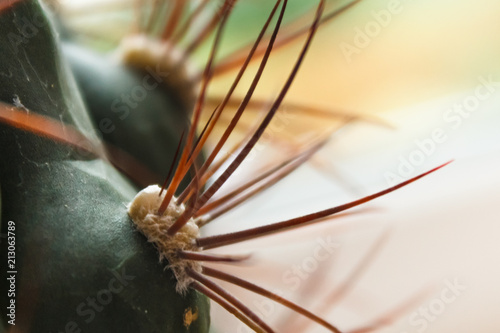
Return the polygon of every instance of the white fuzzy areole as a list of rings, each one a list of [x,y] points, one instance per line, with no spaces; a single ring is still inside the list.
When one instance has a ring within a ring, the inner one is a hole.
[[[167,231],[172,224],[181,216],[185,209],[184,205],[177,205],[175,196],[171,201],[167,209],[161,217],[157,213],[165,194],[159,195],[161,188],[156,185],[151,185],[139,192],[128,206],[128,213],[139,231],[147,237],[148,241],[154,243],[158,250],[160,255],[160,261],[166,258],[169,262],[168,268],[172,269],[177,279],[176,289],[178,293],[184,294],[192,280],[186,273],[186,269],[190,268],[198,272],[202,270],[201,266],[198,262],[184,259],[177,258],[177,250],[195,251],[199,251],[194,240],[200,236],[199,228],[192,219],[185,225],[173,236],[168,236]]]

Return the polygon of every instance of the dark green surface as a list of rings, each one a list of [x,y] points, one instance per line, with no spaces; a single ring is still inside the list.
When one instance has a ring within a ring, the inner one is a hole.
[[[183,298],[175,292],[175,281],[171,273],[159,263],[157,251],[136,231],[127,215],[125,205],[133,197],[135,190],[117,171],[100,160],[45,138],[0,124],[0,168],[2,233],[6,233],[7,221],[14,221],[16,226],[16,332],[209,332],[209,302],[205,297],[192,290]],[[27,109],[75,126],[90,137],[96,137],[79,97],[60,60],[59,51],[49,24],[36,1],[26,1],[0,14],[0,55],[0,100],[11,104],[17,97]],[[0,261],[0,290],[7,291],[6,242],[2,237]],[[198,319],[187,330],[183,323],[184,312],[190,308],[198,313]],[[0,295],[0,316],[5,326],[7,294],[3,291]],[[89,302],[100,297],[94,310]],[[31,33],[27,33],[30,24],[36,28]],[[116,275],[126,276],[120,280]]]
[[[124,150],[151,170],[155,177],[149,180],[149,184],[162,183],[167,173],[174,156],[176,148],[183,131],[187,130],[189,122],[188,115],[193,105],[186,105],[173,94],[168,94],[168,89],[164,85],[165,76],[169,77],[167,72],[159,71],[153,66],[139,70],[128,68],[109,56],[96,53],[66,41],[63,45],[64,56],[68,60],[92,119],[94,125],[104,140]],[[127,162],[118,160],[118,165]]]

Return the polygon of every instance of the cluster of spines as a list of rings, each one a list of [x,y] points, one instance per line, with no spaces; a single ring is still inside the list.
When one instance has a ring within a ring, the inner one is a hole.
[[[168,176],[162,190],[166,191],[165,198],[158,209],[158,216],[164,214],[182,180],[190,170],[194,170],[191,183],[185,188],[178,199],[178,204],[186,204],[184,212],[166,232],[166,238],[175,235],[188,221],[193,220],[201,227],[243,202],[253,195],[271,186],[304,163],[326,142],[327,138],[320,138],[306,149],[277,165],[262,175],[250,180],[231,193],[216,200],[209,201],[244,160],[260,138],[281,105],[296,75],[319,25],[335,17],[358,1],[353,1],[322,18],[325,1],[320,1],[312,24],[309,28],[300,30],[282,37],[278,37],[288,0],[277,0],[255,43],[246,49],[247,53],[243,58],[238,52],[214,65],[214,61],[224,27],[234,4],[232,0],[225,0],[219,11],[214,14],[200,34],[186,47],[186,57],[197,49],[217,26],[216,37],[205,69],[199,78],[201,86],[193,113],[193,120],[182,151],[180,142],[171,170],[174,176]],[[263,119],[251,133],[234,148],[236,157],[205,191],[204,186],[208,180],[224,164],[215,161],[218,154],[237,124],[244,111],[253,105],[262,105],[263,101],[251,99],[273,49],[296,39],[304,33],[308,34],[305,43],[284,85]],[[201,253],[202,251],[240,242],[310,224],[360,205],[401,188],[441,168],[444,164],[398,185],[343,205],[287,220],[233,233],[195,239],[196,251],[178,251],[178,259],[202,262],[239,262],[247,258],[239,256],[225,256]],[[242,279],[202,265],[201,273],[187,267],[187,273],[193,281],[191,287],[208,296],[254,330],[260,332],[275,332],[272,328],[241,302],[207,277],[223,280],[269,298],[309,318],[333,332],[341,332],[336,327],[313,313],[271,292]],[[89,143],[77,132],[68,127],[62,128],[59,123],[35,114],[28,114],[11,106],[0,104],[0,119],[8,124],[55,139],[102,156],[102,150]],[[203,165],[197,167],[196,160],[224,109],[232,102],[231,98],[234,91],[250,62],[260,57],[261,61],[250,87],[225,131]],[[236,78],[222,101],[215,102],[216,107],[202,132],[195,143],[196,132],[207,98],[205,93],[213,75],[222,73],[235,68],[240,68]],[[208,1],[202,1],[181,26],[179,19],[184,10],[185,0],[175,0],[160,38],[166,42],[178,42],[207,5]],[[352,331],[358,333],[372,331],[392,320],[405,306],[399,306],[396,310],[366,326]],[[153,11],[144,31],[148,31],[159,18],[158,11]],[[268,27],[279,10],[278,18],[271,36],[265,35]],[[359,273],[366,265],[364,261],[355,272]],[[0,4],[0,12],[12,5]],[[175,169],[174,165],[179,153],[180,157]],[[355,278],[347,283],[352,284]]]

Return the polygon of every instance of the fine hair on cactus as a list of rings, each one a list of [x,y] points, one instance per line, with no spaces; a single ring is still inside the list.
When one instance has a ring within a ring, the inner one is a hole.
[[[410,300],[381,317],[348,331],[336,324],[334,318],[327,318],[252,281],[224,270],[229,265],[232,271],[254,264],[251,254],[224,252],[224,247],[267,236],[272,237],[316,223],[334,223],[333,218],[408,185],[440,169],[448,162],[398,184],[349,202],[301,215],[231,232],[206,236],[204,230],[277,183],[308,162],[329,141],[336,130],[353,121],[367,121],[386,126],[382,120],[289,103],[285,100],[321,25],[337,17],[360,1],[354,0],[327,10],[327,1],[319,0],[303,15],[287,21],[288,0],[276,0],[254,42],[222,58],[218,56],[236,0],[214,1],[137,1],[136,21],[131,33],[123,39],[109,57],[93,54],[75,43],[73,34],[56,5],[54,14],[35,0],[0,1],[1,42],[8,60],[0,67],[0,73],[11,72],[12,79],[1,78],[0,124],[2,207],[2,233],[8,228],[7,220],[17,224],[19,287],[17,326],[2,325],[10,332],[40,332],[62,330],[77,332],[207,332],[210,328],[209,298],[254,331],[270,333],[279,329],[224,288],[220,281],[239,287],[278,303],[331,332],[372,332],[390,323],[416,301]],[[274,138],[287,157],[274,159],[230,189],[224,185],[237,178],[245,163],[255,157],[258,144],[275,144],[265,139],[265,133],[284,108],[302,118],[329,119],[341,124],[316,131],[291,144],[284,137]],[[288,44],[301,44],[276,96],[268,100],[254,94],[264,81],[274,51]],[[31,38],[26,37],[16,17],[29,19],[41,13],[45,19]],[[236,72],[223,96],[210,92],[214,79]],[[195,68],[194,53],[205,44],[211,44],[202,71]],[[345,289],[352,287],[374,253],[375,249],[356,268]],[[123,289],[115,288],[117,280],[123,282]],[[1,306],[10,302],[2,295]],[[62,31],[55,33],[54,20]],[[2,266],[6,263],[6,255],[2,254]],[[20,42],[11,36],[23,36]],[[374,248],[383,243],[383,236]]]

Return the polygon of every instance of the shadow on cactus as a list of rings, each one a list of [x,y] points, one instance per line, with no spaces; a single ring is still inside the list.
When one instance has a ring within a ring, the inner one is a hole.
[[[1,47],[3,60],[0,66],[0,149],[2,160],[0,168],[2,235],[15,230],[15,251],[6,251],[7,243],[2,240],[0,289],[7,290],[13,286],[7,278],[14,276],[15,298],[1,293],[2,325],[9,332],[208,332],[210,328],[210,298],[256,332],[276,331],[252,309],[222,288],[215,280],[223,280],[279,303],[332,332],[343,331],[324,318],[264,288],[209,265],[245,263],[250,256],[214,254],[211,250],[315,223],[392,192],[436,170],[441,166],[398,185],[349,203],[290,219],[236,232],[206,237],[199,231],[205,226],[275,184],[305,163],[328,141],[331,131],[308,140],[300,149],[229,191],[222,187],[250,154],[281,107],[321,23],[337,16],[357,1],[323,16],[325,1],[320,1],[308,28],[294,29],[300,19],[283,25],[287,1],[277,1],[254,43],[222,60],[216,58],[235,1],[226,1],[214,10],[208,1],[197,2],[193,8],[184,1],[173,1],[166,5],[166,20],[162,17],[163,3],[156,0],[149,8],[147,18],[138,25],[140,33],[123,43],[118,61],[82,49],[66,37],[63,43],[64,57],[45,8],[36,1],[3,2],[0,6]],[[273,50],[292,41],[303,45],[279,93],[269,103],[253,96]],[[198,74],[188,72],[189,57],[209,36],[213,36],[213,44],[204,70]],[[219,99],[206,92],[213,77],[230,69],[238,71],[226,95]],[[233,93],[252,62],[259,63],[244,96],[235,100]],[[406,306],[402,306],[381,319],[349,332],[369,332],[389,323]],[[227,154],[220,153],[236,129],[245,134]],[[186,32],[202,23],[202,28],[187,46],[178,47]],[[321,112],[312,108],[288,106],[306,116],[317,117]],[[240,123],[240,118],[253,111],[254,127]],[[360,117],[331,113],[330,117],[347,122]],[[70,62],[78,87],[69,73],[66,61]],[[160,26],[160,37],[152,40],[153,30]],[[222,125],[223,133],[215,139],[215,128]],[[207,148],[210,135],[216,146]],[[254,112],[264,107],[263,116]],[[150,185],[138,193],[138,186]],[[7,266],[14,254],[13,267]]]

